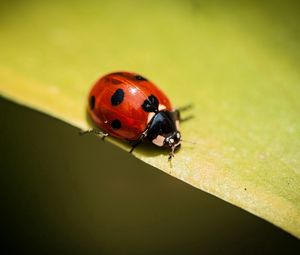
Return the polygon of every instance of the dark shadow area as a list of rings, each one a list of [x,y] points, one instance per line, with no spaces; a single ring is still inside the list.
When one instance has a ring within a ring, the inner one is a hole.
[[[138,160],[112,145],[92,136],[79,136],[77,129],[40,113],[14,104],[1,98],[1,174],[0,178],[1,196],[1,229],[0,254],[226,254],[294,254],[300,251],[300,244],[299,240],[270,224],[242,210],[173,178]]]

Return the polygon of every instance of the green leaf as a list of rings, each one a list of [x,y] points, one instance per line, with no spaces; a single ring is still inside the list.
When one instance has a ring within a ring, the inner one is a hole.
[[[198,188],[208,192],[259,216],[300,238],[300,80],[299,21],[297,4],[279,1],[246,3],[218,1],[65,1],[33,1],[9,2],[1,7],[0,24],[0,90],[2,96],[49,114],[85,130],[89,125],[86,114],[87,94],[92,84],[100,76],[111,71],[125,70],[138,72],[151,79],[163,89],[177,106],[193,103],[195,107],[192,111],[196,118],[182,125],[183,140],[196,142],[196,144],[185,143],[174,159],[171,167],[167,160],[167,152],[142,146],[133,154],[140,159]],[[115,140],[107,139],[125,148],[129,147]]]

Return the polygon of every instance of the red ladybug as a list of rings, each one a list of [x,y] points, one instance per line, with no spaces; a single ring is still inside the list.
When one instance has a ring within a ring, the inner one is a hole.
[[[135,73],[125,72],[115,72],[104,76],[98,80],[89,93],[89,104],[88,111],[96,125],[105,133],[94,130],[86,131],[101,134],[104,138],[108,135],[129,141],[133,144],[131,151],[144,140],[147,139],[157,146],[170,148],[169,160],[174,156],[174,151],[181,146],[181,135],[179,131],[179,110],[173,109],[169,99],[159,88],[142,76]]]

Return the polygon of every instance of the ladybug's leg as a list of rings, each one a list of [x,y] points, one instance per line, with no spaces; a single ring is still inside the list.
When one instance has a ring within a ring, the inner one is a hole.
[[[177,111],[182,112],[190,109],[194,107],[192,106],[194,105],[190,104],[188,105],[187,105],[177,108]]]
[[[142,143],[144,139],[146,136],[146,132],[144,132],[138,139],[138,140],[131,142],[131,146],[132,146],[130,151],[128,152],[131,153],[132,153],[135,148]]]
[[[194,117],[193,115],[189,115],[186,117],[182,118],[179,110],[177,109],[173,110],[175,111],[169,112],[169,113],[174,122],[178,121],[178,119],[181,123],[182,122],[192,119]]]
[[[194,105],[190,104],[182,107],[180,107],[176,109],[172,112],[174,116],[173,117],[174,120],[180,120],[178,121],[183,122],[191,119],[195,116],[191,115],[190,115],[186,117],[182,118],[180,113],[187,110],[191,109],[193,106]]]
[[[174,156],[176,156],[174,154],[174,150],[173,147],[169,154],[168,161],[171,161]]]
[[[189,120],[195,117],[193,116],[195,115],[189,115],[189,116],[182,118],[178,119],[181,121],[179,122],[184,122]]]
[[[195,116],[191,115],[187,115],[189,116],[183,118],[181,115],[182,110],[180,110],[180,107],[179,109],[175,109],[173,113],[175,116],[177,121],[178,120],[181,122],[183,122],[191,119]],[[185,111],[187,108],[184,108]],[[189,108],[191,107],[190,105]]]
[[[140,144],[142,143],[142,140],[139,140],[132,142],[131,145],[132,146],[130,151],[128,152],[131,153],[132,153],[135,148]]]
[[[79,135],[80,134],[81,135],[90,134],[94,134],[100,136],[102,139],[103,141],[108,135],[108,133],[103,132],[99,130],[93,129],[88,129],[90,130],[80,131]]]

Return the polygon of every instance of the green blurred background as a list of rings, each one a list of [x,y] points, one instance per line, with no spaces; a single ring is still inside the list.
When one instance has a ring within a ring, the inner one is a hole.
[[[0,223],[1,229],[0,254],[148,254],[290,254],[300,250],[299,240],[261,219],[208,194],[194,188],[138,160],[112,145],[92,136],[78,136],[79,130],[47,116],[1,99],[0,104],[1,128],[1,165],[0,184],[1,214]]]

